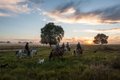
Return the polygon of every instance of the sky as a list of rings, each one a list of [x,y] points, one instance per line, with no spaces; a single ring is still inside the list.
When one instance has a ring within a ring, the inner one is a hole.
[[[99,33],[103,33],[110,37],[108,39],[109,44],[120,44],[120,0],[0,0],[0,41],[3,40],[22,41],[26,41],[30,40],[35,41],[39,41],[40,39],[40,29],[44,27],[46,23],[53,22],[57,25],[59,25],[64,29],[65,33],[64,37],[62,41],[63,42],[76,42],[80,41],[81,43],[90,44],[91,44],[94,37],[95,36]]]

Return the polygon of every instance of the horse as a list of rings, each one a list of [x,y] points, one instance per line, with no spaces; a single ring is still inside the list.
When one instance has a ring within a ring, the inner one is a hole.
[[[83,54],[83,50],[79,48],[79,49],[76,48],[73,53],[74,53],[74,55],[78,56],[76,55],[80,56],[78,55]]]
[[[54,49],[52,49],[51,53],[50,51],[49,60],[51,60],[52,58],[59,57],[57,58],[63,57],[63,55],[65,51],[63,47],[60,47],[58,50]]]
[[[69,51],[72,49],[70,47],[66,47],[66,50]]]
[[[28,54],[26,50],[21,49],[17,51],[16,50],[16,55],[18,58],[22,58],[23,57],[28,56]],[[36,55],[37,54],[37,50],[36,49],[32,49],[31,51],[30,49],[30,56],[33,57],[34,53]]]

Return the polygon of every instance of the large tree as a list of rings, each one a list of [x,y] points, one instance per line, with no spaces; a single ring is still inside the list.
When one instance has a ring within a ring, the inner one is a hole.
[[[49,44],[50,46],[54,44],[56,44],[60,42],[64,36],[64,31],[62,27],[54,24],[55,23],[49,23],[45,25],[41,30],[41,43],[45,44]]]
[[[108,43],[107,38],[108,40],[108,36],[105,36],[107,35],[100,33],[102,34],[97,34],[94,38],[93,42],[96,44],[102,44],[100,45],[104,44],[107,44]]]

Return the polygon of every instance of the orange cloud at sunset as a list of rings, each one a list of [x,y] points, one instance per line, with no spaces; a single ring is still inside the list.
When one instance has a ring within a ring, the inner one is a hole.
[[[120,33],[120,28],[112,28],[110,29],[90,29],[84,30],[84,32],[95,33]]]
[[[11,4],[14,4],[18,2],[20,2],[20,0],[0,0],[1,4],[9,4],[7,3]]]
[[[45,15],[51,18],[52,19],[54,20],[52,21],[67,23],[79,23],[94,24],[110,24],[119,23],[120,21],[119,16],[117,17],[118,16],[114,14],[116,13],[112,13],[111,11],[111,15],[109,15],[110,13],[107,11],[111,10],[115,9],[113,10],[120,9],[117,7],[119,7],[118,5],[114,6],[111,8],[101,9],[95,10],[88,12],[81,12],[81,10],[76,9],[75,4],[73,7],[73,3],[68,3],[70,4],[67,4],[63,6],[60,8],[59,7],[54,10],[50,12],[44,12],[44,16]]]
[[[110,36],[108,40],[109,44],[120,44],[120,36]]]
[[[0,13],[0,16],[6,16],[10,15],[9,16],[14,14],[12,13],[27,13],[31,10],[29,9],[27,4],[17,4],[23,1],[26,1],[24,0],[0,0],[0,9],[5,10],[7,10],[11,12],[9,13]]]
[[[81,38],[83,37],[79,38],[76,37],[72,38],[64,38],[61,42],[61,43],[65,42],[69,42],[75,44],[79,42],[82,44],[93,44],[93,39],[90,37],[85,37]]]
[[[78,17],[78,16],[72,15],[74,13],[74,9],[71,8],[71,9],[68,10],[68,11],[61,14],[61,13],[58,12],[51,12],[51,13],[44,12],[44,15],[46,15],[48,16],[51,18],[55,21],[57,22],[64,22],[64,23],[88,23],[88,24],[100,24],[101,20],[99,19],[99,16],[95,16],[95,15],[83,15],[83,16],[80,16]],[[68,14],[66,18],[66,14]],[[70,15],[69,17],[68,15]],[[69,13],[69,14],[68,13]]]

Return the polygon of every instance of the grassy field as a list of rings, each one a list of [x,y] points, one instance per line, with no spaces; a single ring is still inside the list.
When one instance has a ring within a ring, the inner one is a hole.
[[[48,58],[51,48],[47,47],[38,47],[38,54],[32,58],[26,57],[21,59],[17,59],[14,51],[4,52],[0,52],[0,65],[6,63],[8,63],[8,66],[4,68],[0,68],[0,80],[120,80],[120,45],[108,45],[107,48],[100,48],[100,46],[90,45],[83,45],[84,49],[84,53],[80,56],[76,56],[72,55],[73,50],[74,48],[74,46],[72,46],[72,48],[71,52],[66,52],[64,55],[63,59],[57,59],[50,61],[49,62]],[[44,58],[45,60],[46,61],[42,64],[38,64],[38,59],[42,59]],[[101,46],[104,47],[106,46]]]

